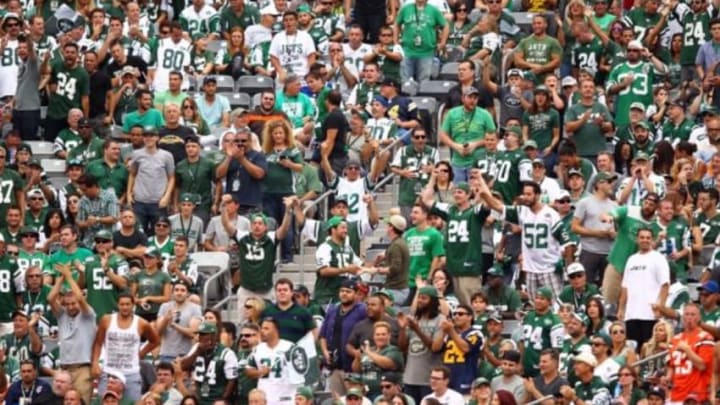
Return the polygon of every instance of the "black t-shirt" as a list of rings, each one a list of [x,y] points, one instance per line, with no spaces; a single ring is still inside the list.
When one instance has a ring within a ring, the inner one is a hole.
[[[343,112],[338,108],[329,113],[322,125],[322,139],[326,141],[328,130],[337,129],[337,133],[335,137],[333,148],[330,154],[330,159],[346,156],[346,135],[349,130],[349,125]]]
[[[364,0],[362,1],[358,1],[355,3],[354,12],[357,14],[367,15],[376,14],[386,15],[386,0]]]
[[[176,165],[182,160],[186,158],[185,145],[185,140],[189,137],[195,135],[193,130],[185,126],[179,126],[173,129],[164,126],[159,129],[160,140],[158,145],[160,149],[166,150],[172,154]]]
[[[110,77],[104,72],[99,70],[90,75],[90,92],[89,96],[90,118],[96,117],[107,112],[105,106],[106,96],[107,92],[111,90],[112,87]]]
[[[130,249],[133,249],[140,245],[145,246],[147,241],[147,236],[141,231],[136,229],[132,234],[127,236],[122,234],[119,230],[114,232],[113,237],[113,242],[116,247],[122,247]]]
[[[560,387],[564,385],[569,385],[566,379],[559,376],[557,377],[548,384],[544,383],[544,379],[541,375],[534,377],[534,383],[537,390],[542,394],[546,396],[549,395],[554,395],[560,391]]]
[[[478,107],[488,109],[494,106],[494,102],[491,92],[483,86],[481,82],[477,81],[473,85],[479,92]],[[458,106],[462,105],[462,89],[460,84],[459,84],[450,89],[447,100],[446,110]]]
[[[126,65],[132,66],[138,69],[140,73],[139,82],[144,83],[146,82],[147,72],[148,67],[146,62],[142,58],[135,56],[130,55],[126,57],[126,63],[121,65],[116,61],[111,62],[113,63],[108,64],[106,69],[107,73],[110,77],[114,77],[115,73],[120,70]]]

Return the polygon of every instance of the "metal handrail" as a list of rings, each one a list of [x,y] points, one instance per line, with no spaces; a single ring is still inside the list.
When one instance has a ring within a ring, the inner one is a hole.
[[[540,404],[545,401],[554,399],[554,396],[552,395],[548,395],[527,403],[526,405],[536,405]]]
[[[229,267],[217,272],[206,279],[203,288],[203,293],[202,298],[203,308],[206,308],[208,303],[207,300],[208,295],[210,286],[212,282],[221,277],[230,274]],[[216,309],[227,303],[230,299],[234,297],[231,293],[231,290],[226,287],[231,283],[220,283],[223,287],[225,291],[224,298],[212,307]]]
[[[659,358],[664,357],[669,353],[669,350],[664,350],[664,351],[651,355],[643,359],[637,361],[632,364],[631,367],[637,367],[645,364],[655,360]]]
[[[308,211],[312,208],[317,206],[321,203],[323,203],[323,210],[324,218],[327,218],[328,208],[328,198],[336,192],[332,189],[326,191],[319,196],[315,199],[306,207],[302,209],[303,214],[306,215]],[[299,253],[300,257],[300,284],[304,284],[305,262],[305,245],[304,240],[300,239]]]
[[[386,147],[382,149],[377,153],[380,154],[381,154],[389,151],[399,144],[404,142],[403,138],[396,138],[393,142]]]

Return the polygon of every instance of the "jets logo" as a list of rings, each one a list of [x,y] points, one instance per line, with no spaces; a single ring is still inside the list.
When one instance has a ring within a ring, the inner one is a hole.
[[[305,374],[309,367],[309,363],[307,354],[304,348],[297,346],[289,351],[289,356],[291,363],[296,371],[301,374]]]

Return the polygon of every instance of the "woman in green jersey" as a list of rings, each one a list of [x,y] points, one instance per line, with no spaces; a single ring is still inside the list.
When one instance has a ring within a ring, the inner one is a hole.
[[[130,277],[131,294],[135,296],[136,309],[135,313],[150,322],[153,322],[157,317],[160,305],[170,300],[171,292],[171,288],[170,277],[167,272],[162,271],[162,256],[160,251],[150,246],[146,251],[143,258],[143,269]]]

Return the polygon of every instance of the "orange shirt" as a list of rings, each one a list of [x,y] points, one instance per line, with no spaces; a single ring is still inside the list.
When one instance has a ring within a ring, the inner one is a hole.
[[[672,387],[670,394],[670,400],[682,402],[691,393],[697,396],[699,402],[707,400],[709,395],[708,391],[711,382],[714,341],[711,335],[698,327],[694,332],[684,332],[673,337],[667,365],[673,369]],[[695,369],[692,363],[684,352],[676,349],[677,345],[683,341],[687,343],[698,356],[702,358],[706,365],[706,369],[702,371]]]

